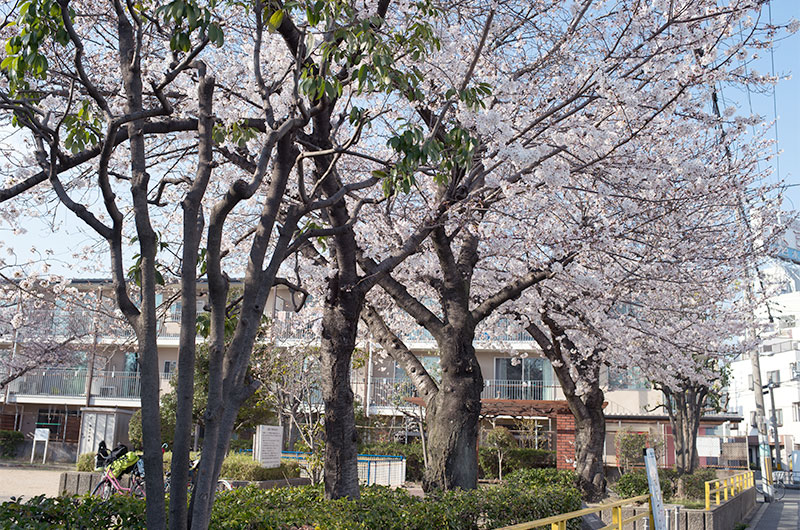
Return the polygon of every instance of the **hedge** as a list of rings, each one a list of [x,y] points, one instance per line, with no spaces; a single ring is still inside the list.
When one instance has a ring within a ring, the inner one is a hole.
[[[220,496],[213,507],[211,528],[242,528],[257,529],[307,527],[323,530],[367,529],[406,530],[426,530],[432,528],[458,530],[473,530],[497,528],[581,509],[580,493],[574,488],[548,488],[514,489],[507,487],[496,487],[479,490],[433,493],[421,499],[408,494],[405,490],[376,486],[362,488],[360,499],[325,500],[322,489],[315,486],[262,490],[249,486]],[[569,524],[571,530],[580,528],[580,520]]]
[[[6,430],[0,430],[0,456],[7,457],[14,457],[16,453],[19,444],[22,442],[24,438],[22,433],[18,431]]]
[[[19,529],[57,529],[92,528],[136,530],[146,528],[144,515],[145,507],[144,500],[121,495],[114,495],[108,500],[90,496],[78,497],[63,497],[49,498],[42,495],[29,499],[24,503],[8,502],[0,504],[0,527]]]
[[[383,442],[365,445],[362,445],[359,449],[359,454],[388,455],[404,456],[406,459],[406,481],[421,482],[425,473],[424,460],[421,443],[417,442],[406,444],[390,442]]]
[[[575,472],[570,470],[563,470],[551,468],[542,468],[540,469],[521,469],[511,473],[505,478],[505,483],[510,487],[514,489],[551,488],[575,488],[577,483],[577,476]]]
[[[705,495],[704,485],[706,481],[716,479],[715,469],[697,469],[693,474],[679,476],[676,470],[670,469],[659,469],[659,481],[663,497],[667,500],[676,494],[678,486],[678,481],[683,481],[684,489],[684,496],[688,499],[703,499]],[[649,490],[646,474],[644,470],[636,470],[623,474],[614,486],[615,491],[622,497],[632,497],[647,494]]]
[[[503,461],[503,471],[504,476],[520,469],[550,468],[555,467],[555,452],[546,450],[526,448],[516,448],[508,451]],[[498,464],[496,452],[490,448],[486,447],[480,447],[479,452],[479,463],[481,475],[484,478],[494,479],[498,477]]]
[[[256,481],[281,479],[285,477],[291,478],[300,477],[300,469],[296,462],[282,462],[279,468],[264,468],[249,455],[231,453],[224,459],[220,475],[223,478],[233,480]],[[80,455],[76,467],[78,471],[94,471],[95,453],[85,453]],[[170,470],[172,453],[168,452],[163,455],[165,472]],[[192,457],[197,456],[193,452]]]
[[[492,529],[580,509],[580,496],[576,488],[550,488],[514,489],[504,486],[479,490],[436,493],[422,499],[410,495],[405,490],[376,486],[362,488],[360,499],[325,500],[322,487],[314,486],[262,490],[253,485],[217,495],[212,511],[210,528],[260,529],[309,527],[321,530],[379,529],[392,530],[426,530],[430,529],[469,530]],[[34,498],[23,504],[10,502],[0,505],[0,522],[12,528],[84,528],[139,529],[145,527],[144,501],[115,494],[108,502],[95,497]],[[570,530],[580,529],[580,519],[568,524]]]

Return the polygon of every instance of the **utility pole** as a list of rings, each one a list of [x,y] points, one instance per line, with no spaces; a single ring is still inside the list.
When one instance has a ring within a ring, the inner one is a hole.
[[[767,385],[771,400],[771,420],[773,428],[773,434],[775,441],[775,456],[776,466],[778,470],[782,470],[781,462],[780,441],[778,433],[778,426],[775,403],[774,392],[774,388],[780,385],[773,382],[775,381],[770,380]]]
[[[756,426],[758,431],[759,449],[759,466],[761,473],[762,490],[764,493],[764,502],[772,502],[770,452],[767,442],[767,431],[765,419],[765,409],[761,378],[760,362],[758,348],[756,347],[750,353],[752,369],[753,385],[756,408]]]

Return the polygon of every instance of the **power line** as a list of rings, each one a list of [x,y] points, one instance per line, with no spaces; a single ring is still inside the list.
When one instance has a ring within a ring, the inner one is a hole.
[[[773,112],[773,120],[775,135],[776,172],[776,176],[780,182],[780,164],[778,127],[777,108],[777,83],[775,83],[772,88]],[[775,79],[774,43],[774,39],[770,43],[771,74],[773,79]],[[771,1],[767,3],[770,28],[773,26],[771,5]]]

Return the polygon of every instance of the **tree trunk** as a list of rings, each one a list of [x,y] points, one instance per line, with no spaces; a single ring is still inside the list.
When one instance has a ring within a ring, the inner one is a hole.
[[[359,491],[357,460],[357,433],[355,427],[354,398],[349,379],[352,353],[355,347],[358,318],[364,298],[357,290],[339,288],[338,275],[330,280],[322,326],[322,345],[321,349],[323,398],[325,406],[325,446],[324,479],[326,498],[334,499],[344,497],[359,498]]]
[[[604,394],[600,387],[600,362],[598,349],[587,357],[580,356],[578,349],[565,332],[547,313],[542,313],[542,318],[548,332],[533,323],[529,324],[526,329],[541,347],[544,354],[551,362],[555,374],[560,384],[566,400],[575,419],[575,469],[578,476],[578,486],[587,501],[594,502],[600,500],[605,496],[606,484],[603,460],[603,452],[605,437],[605,419],[603,411]]]
[[[189,452],[192,441],[192,418],[197,329],[196,325],[197,309],[197,268],[200,239],[203,226],[203,217],[201,211],[201,201],[210,178],[213,158],[212,145],[213,114],[212,109],[214,78],[205,77],[205,65],[200,66],[200,82],[198,88],[200,115],[198,122],[199,154],[197,177],[182,204],[184,213],[183,226],[183,248],[181,270],[181,302],[182,306],[176,396],[176,419],[171,468],[171,486],[169,512],[170,529],[183,530],[188,525],[187,490],[189,474]]]
[[[679,474],[692,474],[699,465],[699,458],[696,446],[702,410],[707,393],[703,388],[689,387],[675,392],[663,386],[662,391],[665,398],[665,406],[668,412],[673,433],[676,457],[676,466]]]
[[[442,380],[438,392],[429,402],[427,411],[428,433],[427,448],[429,461],[422,486],[426,492],[436,489],[450,490],[455,488],[472,489],[477,488],[478,470],[477,452],[479,419],[481,405],[480,398],[483,385],[483,380],[471,340],[471,333],[468,340],[459,341],[449,334],[450,338],[439,343],[442,359]]]
[[[583,401],[576,396],[567,399],[575,419],[575,445],[576,449],[575,470],[578,476],[578,486],[588,501],[594,502],[602,499],[605,495],[606,481],[604,472],[603,453],[605,438],[605,417],[602,409],[603,393],[599,388],[593,388],[584,396]],[[573,407],[574,401],[581,401],[581,406]]]

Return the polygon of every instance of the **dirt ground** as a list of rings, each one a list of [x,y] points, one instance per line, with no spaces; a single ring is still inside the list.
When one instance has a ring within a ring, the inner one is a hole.
[[[23,500],[38,495],[57,496],[60,474],[65,470],[59,469],[42,470],[33,468],[5,467],[0,467],[0,502],[8,501],[12,496],[16,497],[23,496]]]

